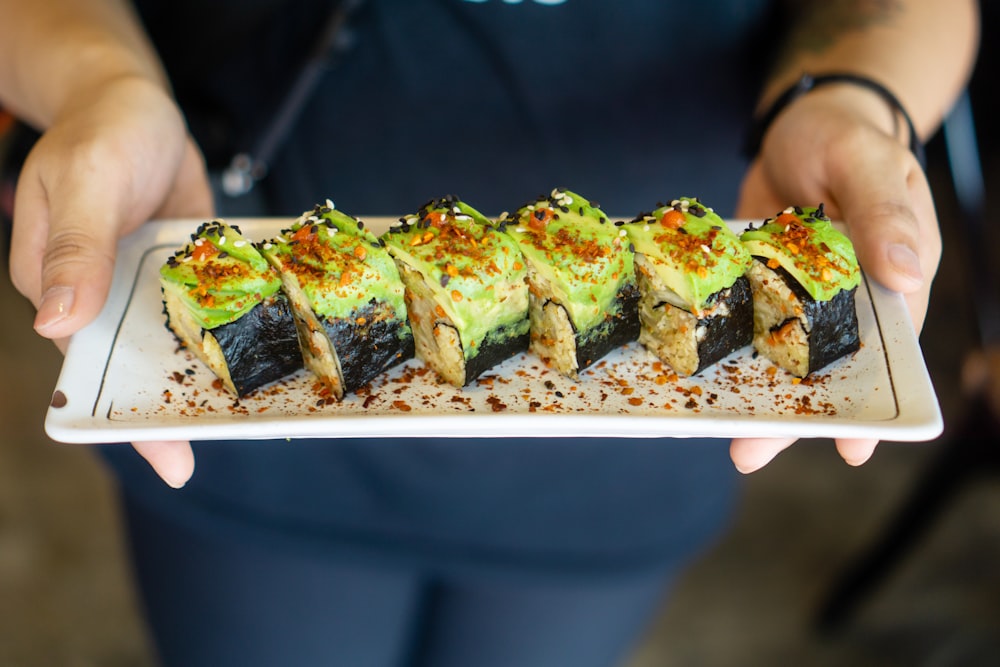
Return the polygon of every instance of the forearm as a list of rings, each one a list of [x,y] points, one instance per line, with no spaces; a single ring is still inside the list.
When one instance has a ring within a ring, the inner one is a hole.
[[[125,77],[141,78],[167,89],[167,83],[158,59],[130,5],[126,0],[0,0],[0,102],[21,118],[40,129],[46,129],[67,106],[114,80]]]
[[[761,108],[766,108],[780,92],[795,82],[803,73],[848,72],[867,76],[884,85],[898,97],[911,116],[920,139],[925,139],[936,129],[967,81],[975,60],[979,35],[978,4],[973,0],[786,0],[791,20],[790,31],[784,38],[772,73],[761,96]],[[881,103],[882,122],[891,122],[891,116]],[[867,92],[873,114],[880,102]]]

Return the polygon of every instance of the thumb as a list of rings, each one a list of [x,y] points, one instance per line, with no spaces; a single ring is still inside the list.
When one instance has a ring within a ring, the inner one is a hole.
[[[195,464],[193,452],[189,442],[183,441],[148,441],[133,443],[134,449],[145,459],[160,478],[171,487],[178,489],[183,487],[193,475]]]
[[[121,222],[118,218],[119,207],[111,189],[92,185],[103,182],[93,170],[66,169],[52,182],[44,183],[27,163],[15,197],[14,224],[11,240],[11,276],[15,285],[37,308],[34,326],[39,335],[54,339],[68,337],[85,326],[97,316],[107,296],[112,276]]]

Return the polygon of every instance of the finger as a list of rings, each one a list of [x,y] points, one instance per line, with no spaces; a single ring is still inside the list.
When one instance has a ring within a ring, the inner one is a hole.
[[[144,458],[163,481],[173,488],[178,489],[183,487],[189,481],[193,474],[195,464],[193,451],[188,441],[147,441],[133,443],[133,448]]]
[[[46,184],[33,175],[37,173],[26,164],[26,176],[19,185],[15,202],[15,228],[12,236],[11,273],[16,285],[36,306],[35,330],[40,334],[52,339],[70,336],[95,318],[106,299],[113,271],[119,224],[115,217],[119,208],[110,187],[106,189],[92,185],[102,182],[97,164],[91,161],[69,159],[70,163]]]
[[[849,465],[856,466],[860,466],[869,460],[874,453],[879,441],[876,439],[836,439],[836,447],[841,456]]]
[[[797,438],[738,438],[732,440],[730,447],[730,455],[735,467],[742,473],[748,474],[762,468],[775,458],[779,453],[796,442]]]
[[[919,164],[908,152],[897,150],[885,153],[882,159],[857,160],[852,167],[836,174],[833,190],[839,194],[837,203],[850,232],[860,263],[868,275],[887,288],[908,295],[907,301],[917,329],[922,324],[931,282],[940,260],[941,242],[930,190]]]

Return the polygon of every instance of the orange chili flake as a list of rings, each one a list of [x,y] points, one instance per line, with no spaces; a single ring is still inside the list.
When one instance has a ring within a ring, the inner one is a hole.
[[[438,317],[442,318],[446,318],[446,313],[442,306],[439,304],[435,306],[435,313]]]
[[[777,269],[780,265],[780,261],[775,258],[770,258],[767,263],[767,267],[773,269]]]
[[[365,325],[367,321],[365,317],[360,317],[356,318],[356,324],[360,325],[361,326]]]
[[[442,227],[445,223],[447,219],[447,215],[445,213],[437,211],[432,211],[425,216],[424,220],[428,222],[432,226],[438,228]]]
[[[522,263],[518,261],[514,261],[513,268],[515,271],[519,271],[523,269],[524,267]]]
[[[668,209],[663,215],[660,220],[660,224],[671,229],[678,229],[683,226],[686,221],[685,215],[681,212],[674,209]]]
[[[367,249],[363,246],[359,245],[355,247],[353,252],[354,256],[359,260],[363,261],[367,255]]]
[[[537,231],[544,229],[547,224],[554,218],[554,211],[549,207],[537,209],[529,215],[528,226]]]
[[[192,251],[191,255],[194,260],[199,262],[203,261],[212,256],[218,254],[218,250],[215,245],[205,239],[200,245],[196,245]]]
[[[799,218],[793,214],[788,213],[784,213],[776,217],[775,222],[783,226],[795,225],[799,224]]]
[[[345,271],[341,273],[339,280],[339,286],[344,287],[350,283],[351,279],[349,271]]]
[[[459,274],[458,268],[449,263],[445,267],[445,272],[448,276],[453,278],[458,276]]]
[[[422,243],[427,243],[434,239],[434,233],[429,231],[428,231],[423,234],[422,239]]]
[[[312,239],[315,235],[313,232],[313,225],[303,225],[291,235],[291,239],[296,241],[303,242]]]
[[[799,254],[800,250],[799,246],[797,244],[790,242],[785,244],[787,249],[793,254]]]
[[[454,290],[451,292],[451,296],[454,301],[459,302],[463,300],[463,295],[458,290]]]

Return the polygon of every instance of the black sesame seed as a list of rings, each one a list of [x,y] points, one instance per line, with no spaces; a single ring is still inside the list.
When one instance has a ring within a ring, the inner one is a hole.
[[[451,277],[447,274],[442,274],[441,278],[440,279],[440,283],[442,287],[446,287],[449,283]]]

